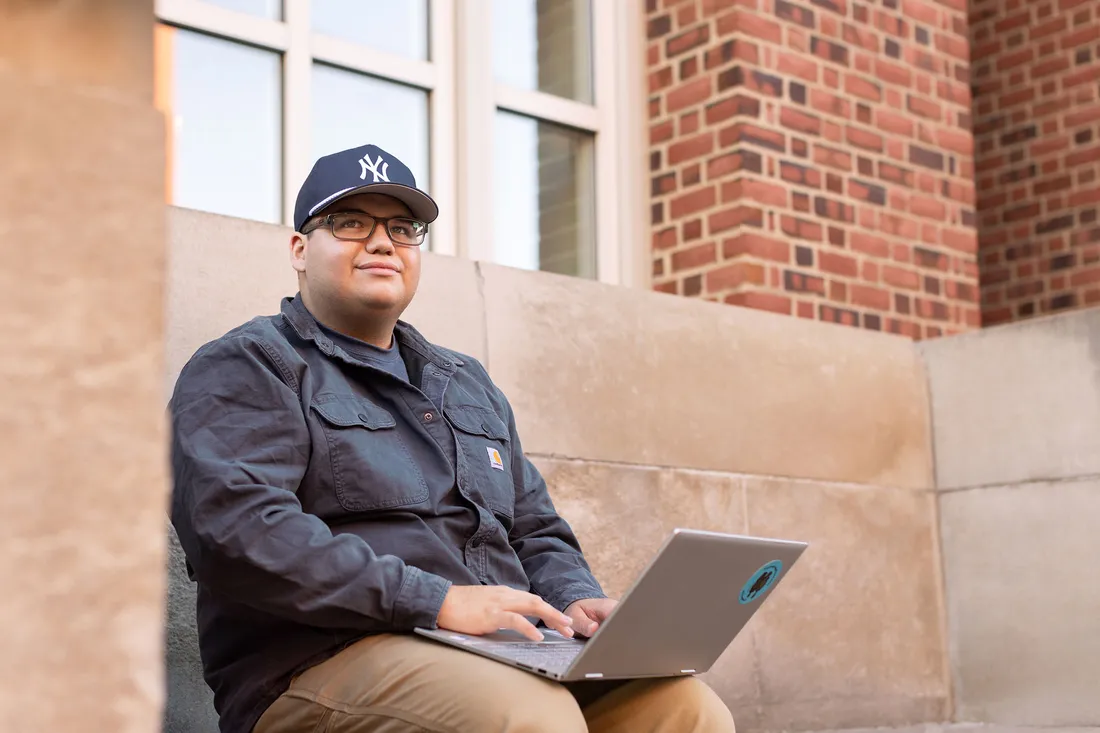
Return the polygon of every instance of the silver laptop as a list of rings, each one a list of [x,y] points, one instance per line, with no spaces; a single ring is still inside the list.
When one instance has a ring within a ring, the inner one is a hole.
[[[707,672],[807,548],[807,543],[680,529],[673,531],[645,570],[590,639],[570,639],[543,627],[544,641],[536,643],[509,629],[486,635],[470,635],[439,629],[415,629],[418,634],[555,680],[570,681],[692,675]]]

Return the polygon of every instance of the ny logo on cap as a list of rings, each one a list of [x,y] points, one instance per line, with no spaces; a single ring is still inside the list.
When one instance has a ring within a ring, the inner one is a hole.
[[[377,161],[371,161],[369,154],[368,154],[358,161],[362,170],[360,178],[365,181],[368,171],[373,174],[373,182],[390,182],[387,175],[388,167],[388,162],[384,162],[382,155],[379,154]],[[381,165],[381,170],[378,169]]]

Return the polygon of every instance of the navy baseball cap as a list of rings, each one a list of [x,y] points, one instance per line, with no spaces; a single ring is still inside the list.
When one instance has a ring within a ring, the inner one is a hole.
[[[307,220],[340,199],[359,193],[376,193],[391,196],[406,204],[414,218],[430,223],[438,217],[438,206],[428,194],[418,188],[411,170],[396,157],[374,145],[367,145],[334,153],[318,159],[300,189],[296,200],[293,223],[295,231],[300,231]]]

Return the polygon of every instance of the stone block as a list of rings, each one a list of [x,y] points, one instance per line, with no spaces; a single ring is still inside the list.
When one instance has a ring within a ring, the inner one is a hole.
[[[148,733],[160,723],[164,676],[162,664],[167,443],[161,398],[164,278],[163,119],[150,108],[125,96],[60,86],[0,62],[0,230],[6,245],[0,285],[6,301],[0,312],[0,385],[0,575],[7,590],[0,604],[0,731],[101,731]],[[6,40],[9,16],[7,9],[0,17]],[[56,13],[64,14],[67,4],[49,3]],[[91,45],[108,45],[112,38],[97,38]]]
[[[940,500],[948,614],[952,637],[952,664],[956,688],[958,719],[1025,726],[1100,726],[1100,571],[1095,560],[1100,554],[1100,535],[1096,530],[1100,509],[1100,479],[989,488],[944,493]]]
[[[513,403],[528,452],[615,462],[798,477],[924,489],[933,483],[924,371],[911,342],[903,338],[601,284],[483,264],[491,373]]]
[[[834,485],[755,477],[745,478],[748,534],[810,542],[809,548],[758,613],[754,629],[764,710],[762,728],[803,730],[820,727],[891,726],[946,718],[948,688],[934,493]]]
[[[920,349],[928,368],[933,413],[937,485],[944,489],[1066,478],[1087,474],[1100,474],[1100,327],[1100,307],[921,343]]]

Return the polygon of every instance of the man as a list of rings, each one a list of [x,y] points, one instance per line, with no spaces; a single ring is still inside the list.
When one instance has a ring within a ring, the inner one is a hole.
[[[563,685],[410,634],[416,626],[477,634],[510,627],[537,641],[542,635],[531,619],[567,635],[591,635],[614,607],[593,577],[570,527],[556,512],[538,470],[524,457],[511,407],[477,360],[432,344],[399,318],[418,290],[422,244],[438,208],[399,159],[369,144],[319,159],[298,194],[289,251],[300,292],[282,303],[281,315],[254,319],[200,349],[181,372],[171,401],[174,490],[171,516],[197,587],[201,656],[224,733],[305,733],[313,731],[703,732],[734,731],[730,713],[707,686],[692,678],[593,687],[598,683]]]

